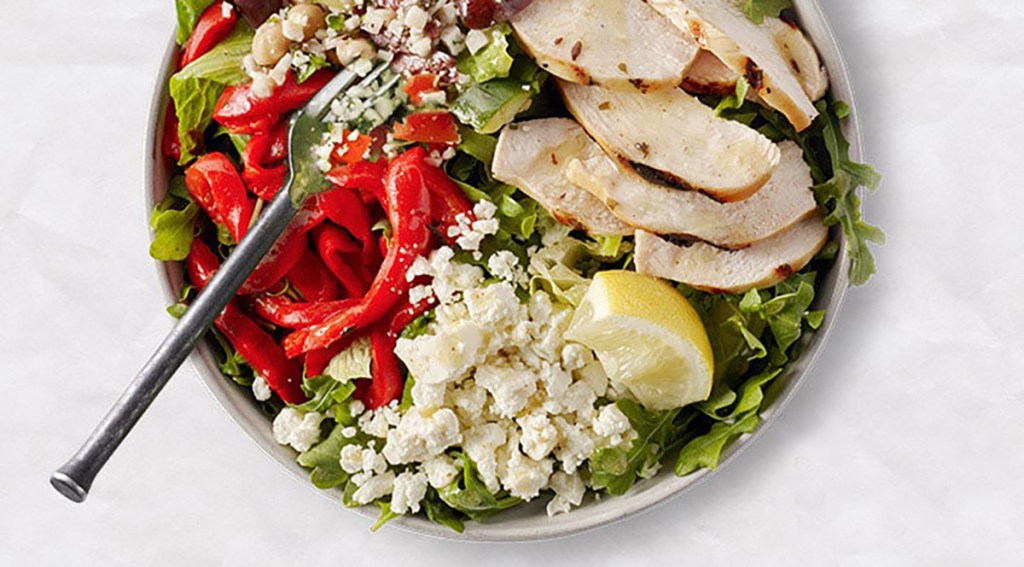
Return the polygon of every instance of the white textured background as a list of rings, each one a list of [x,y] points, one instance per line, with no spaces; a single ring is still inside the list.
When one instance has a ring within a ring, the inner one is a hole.
[[[148,249],[143,189],[143,139],[154,78],[174,18],[171,0],[4,2],[0,39],[0,401],[0,566],[350,565],[415,565],[626,564],[842,565],[846,566],[1015,564],[1024,548],[1024,239],[1024,152],[1021,92],[1024,87],[1024,4],[1017,0],[824,0],[857,86],[868,157],[885,175],[883,190],[867,202],[868,218],[886,227],[891,242],[879,252],[881,274],[868,287],[852,291],[832,343],[788,411],[759,442],[706,486],[638,519],[565,541],[517,546],[468,545],[432,540],[390,529],[371,536],[368,522],[317,495],[264,456],[212,401],[191,369],[181,371],[103,473],[86,505],[74,506],[49,489],[47,477],[78,445],[169,327]]]

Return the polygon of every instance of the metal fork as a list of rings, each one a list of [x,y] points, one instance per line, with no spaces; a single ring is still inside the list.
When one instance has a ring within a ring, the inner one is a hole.
[[[322,142],[329,127],[324,120],[331,109],[331,104],[359,79],[357,87],[369,88],[389,67],[383,62],[362,77],[351,70],[343,70],[317,93],[292,119],[289,131],[289,174],[284,186],[160,345],[78,451],[51,476],[50,482],[57,491],[74,502],[84,501],[96,476],[172,376],[192,351],[197,342],[285,230],[307,197],[328,188],[328,182],[318,167],[315,149]],[[395,86],[399,77],[395,75],[384,80],[371,99],[378,97]]]

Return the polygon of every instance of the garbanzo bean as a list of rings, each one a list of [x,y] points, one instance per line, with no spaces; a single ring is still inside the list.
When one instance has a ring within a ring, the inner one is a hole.
[[[337,58],[341,65],[347,65],[363,56],[371,60],[377,52],[374,47],[367,39],[350,39],[338,44],[336,51]]]
[[[252,50],[253,57],[256,63],[263,66],[274,66],[288,52],[292,44],[282,33],[282,24],[278,21],[267,21],[258,28],[253,39]]]
[[[326,26],[326,15],[323,9],[316,4],[306,3],[294,5],[289,11],[287,18],[290,24],[301,25],[303,41],[307,41],[315,37],[316,33]]]

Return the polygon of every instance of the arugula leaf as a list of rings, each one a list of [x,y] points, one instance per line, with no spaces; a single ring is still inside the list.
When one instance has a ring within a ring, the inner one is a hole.
[[[311,412],[327,413],[330,408],[349,399],[355,391],[355,384],[351,381],[341,382],[327,375],[323,375],[304,379],[302,389],[310,398],[307,402],[293,407],[305,413]]]
[[[791,0],[746,0],[744,10],[745,13],[750,20],[756,24],[763,24],[765,16],[778,17],[782,11],[792,6]]]
[[[299,85],[304,82],[319,70],[331,66],[326,56],[313,53],[308,54],[309,60],[305,67],[296,75],[296,81]]]
[[[436,314],[434,310],[430,310],[416,318],[402,330],[400,337],[407,339],[413,339],[428,333],[430,323],[436,319]]]
[[[486,32],[489,37],[489,43],[475,53],[471,53],[466,49],[457,61],[457,69],[462,73],[469,76],[477,83],[483,83],[493,79],[509,77],[514,59],[509,52],[508,34],[512,31],[508,25],[501,25],[493,28]]]
[[[457,533],[462,533],[465,527],[463,522],[459,517],[458,512],[447,505],[441,500],[437,492],[434,488],[428,488],[428,491],[422,503],[423,508],[428,519],[435,523],[447,526]]]
[[[175,4],[178,27],[177,32],[177,43],[183,46],[193,33],[195,26],[203,12],[217,0],[175,0]]]
[[[730,110],[737,110],[742,108],[745,102],[749,89],[749,84],[745,78],[741,76],[737,80],[734,93],[724,98],[717,104],[714,110],[715,115],[721,117],[724,112]]]
[[[760,417],[753,411],[732,423],[720,422],[713,425],[708,433],[690,441],[681,449],[674,471],[679,476],[684,476],[703,468],[716,469],[721,458],[722,452],[740,435],[753,432],[760,422]]]
[[[184,165],[196,158],[194,154],[205,130],[210,125],[217,99],[227,86],[242,83],[248,79],[242,66],[242,59],[250,52],[253,33],[251,28],[243,22],[239,22],[232,34],[207,53],[173,75],[169,81],[169,89],[179,123],[178,133],[181,145],[181,157],[178,165]]]
[[[466,455],[456,454],[463,462],[463,469],[461,477],[437,492],[443,502],[453,509],[463,513],[472,520],[476,521],[491,516],[496,513],[515,506],[523,502],[518,498],[505,495],[493,495],[479,478],[475,463]]]
[[[377,505],[380,509],[380,515],[377,521],[370,528],[371,532],[375,532],[377,531],[390,521],[400,516],[400,514],[394,513],[391,508],[390,502],[382,501],[378,501]]]
[[[591,456],[589,463],[592,484],[595,489],[603,489],[613,495],[623,495],[635,484],[637,477],[643,478],[647,476],[659,466],[661,459],[681,429],[674,422],[682,409],[677,409],[660,412],[651,412],[644,409],[635,401],[624,399],[616,401],[616,406],[626,415],[638,436],[627,449],[616,447],[600,449]]]
[[[346,427],[339,423],[333,429],[327,438],[299,455],[296,461],[302,466],[311,470],[311,481],[317,488],[327,489],[342,485],[349,481],[349,475],[340,467],[340,456],[343,447],[356,442],[355,438],[346,438],[342,432]]]
[[[831,211],[824,223],[829,226],[840,224],[846,236],[851,262],[850,277],[853,285],[864,285],[876,271],[875,261],[867,243],[885,244],[885,235],[881,229],[863,221],[860,198],[857,193],[857,188],[862,186],[873,192],[877,189],[881,179],[880,174],[869,165],[853,162],[849,156],[849,144],[842,132],[840,120],[849,114],[849,107],[840,101],[830,105],[824,101],[819,101],[816,106],[824,123],[822,135],[831,160],[832,178],[813,187],[818,201]]]

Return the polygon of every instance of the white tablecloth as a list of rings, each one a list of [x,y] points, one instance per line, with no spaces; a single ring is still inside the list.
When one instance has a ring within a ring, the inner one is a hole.
[[[7,2],[0,25],[0,342],[0,562],[0,566],[299,565],[418,565],[619,564],[643,560],[646,564],[863,565],[958,565],[1019,563],[1024,531],[1024,239],[1019,221],[1024,211],[1021,91],[1024,86],[1024,4],[1018,1],[824,0],[858,86],[868,157],[886,174],[883,190],[868,201],[867,216],[887,229],[890,241],[879,253],[881,274],[867,287],[853,291],[829,348],[791,407],[760,441],[708,485],[643,517],[568,540],[521,546],[468,545],[434,540],[390,529],[370,535],[368,521],[319,496],[266,458],[213,402],[191,369],[182,369],[104,471],[86,505],[72,505],[48,487],[47,477],[79,444],[170,326],[148,249],[143,193],[143,139],[156,71],[175,17],[171,0]]]

